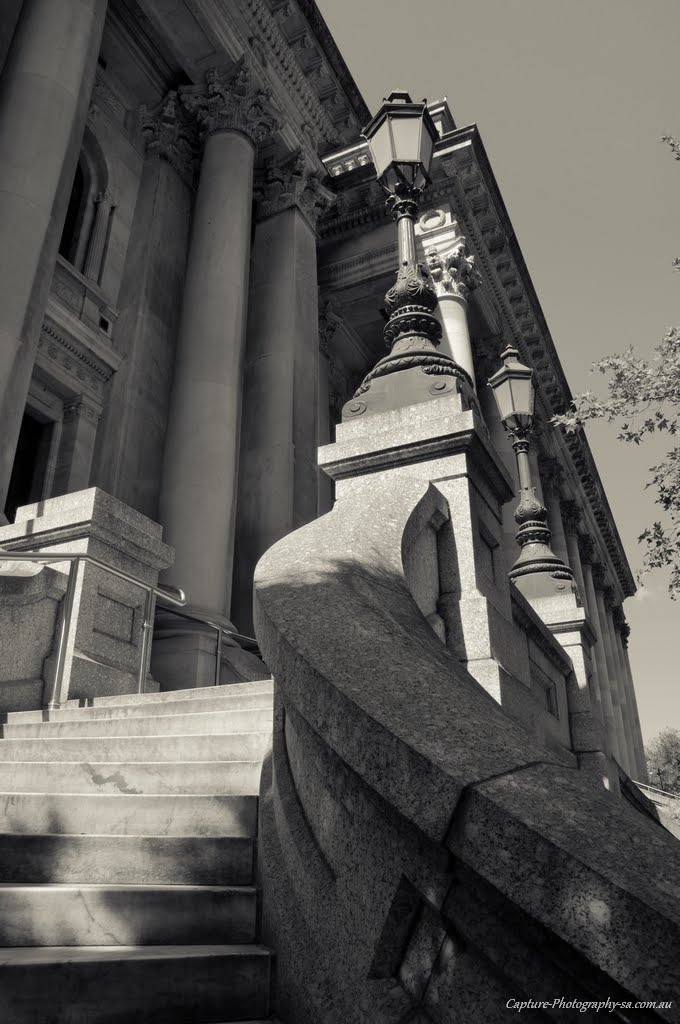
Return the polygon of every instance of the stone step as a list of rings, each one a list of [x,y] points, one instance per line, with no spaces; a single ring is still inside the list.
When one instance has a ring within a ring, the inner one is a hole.
[[[203,735],[198,743],[195,735],[92,737],[85,736],[37,738],[0,739],[0,761],[112,761],[136,762],[211,761],[257,760],[262,758],[267,748],[271,734],[271,729],[225,735]]]
[[[0,878],[9,883],[72,883],[230,885],[243,885],[253,882],[254,839],[249,837],[204,837],[44,834],[0,834]]]
[[[219,735],[266,730],[272,726],[272,704],[259,708],[173,715],[89,720],[80,718],[74,721],[47,721],[23,723],[8,723],[3,726],[3,738],[10,739],[29,737],[52,738],[75,736],[105,737],[124,736],[201,735]]]
[[[36,1024],[41,1021],[57,1024],[138,1024],[210,1024],[269,1017],[270,955],[268,950],[254,945],[176,946],[51,947],[47,948],[24,947],[0,949],[0,1020],[13,1024]]]
[[[67,707],[96,707],[125,704],[149,704],[153,705],[190,699],[210,698],[219,693],[223,692],[233,697],[258,693],[272,695],[273,691],[273,680],[270,678],[261,680],[227,684],[218,686],[199,687],[175,690],[159,691],[149,693],[117,695],[88,698],[74,698],[67,701]]]
[[[162,886],[94,884],[66,885],[18,885],[0,884],[0,946],[132,945],[217,944],[254,942],[256,923],[256,889],[251,886],[226,887],[167,885]]]
[[[165,702],[145,703],[122,703],[79,707],[67,705],[63,708],[49,711],[42,709],[26,711],[11,712],[6,715],[7,724],[18,724],[73,721],[81,721],[137,718],[142,717],[160,717],[191,713],[205,713],[217,711],[230,711],[256,709],[271,709],[271,693],[242,693],[233,695],[215,692],[217,688],[213,688],[211,695],[198,698],[190,698]]]
[[[255,836],[257,823],[257,797],[248,795],[148,795],[84,794],[75,799],[72,794],[16,793],[0,793],[0,832],[17,833],[40,833],[169,836]]]
[[[179,794],[216,795],[228,793],[234,795],[258,795],[261,770],[261,760],[246,761],[176,762],[50,762],[48,772],[43,762],[8,761],[0,762],[0,793],[60,793],[80,794],[91,793],[146,794]]]

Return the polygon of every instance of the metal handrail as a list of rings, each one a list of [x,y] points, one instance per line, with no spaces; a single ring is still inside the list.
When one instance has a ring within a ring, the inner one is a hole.
[[[58,709],[66,702],[68,695],[68,682],[64,693],[64,674],[75,596],[77,565],[83,562],[90,564],[141,589],[146,593],[142,631],[142,640],[138,678],[138,692],[142,694],[145,681],[150,644],[154,597],[177,607],[183,607],[188,602],[185,594],[180,588],[151,585],[122,570],[113,567],[90,554],[78,552],[28,552],[16,551],[0,551],[0,561],[23,561],[47,564],[70,562],[67,586],[59,622],[59,635],[55,670],[47,704],[48,711]]]
[[[214,685],[219,685],[220,681],[222,650],[222,642],[224,634],[239,640],[243,640],[253,644],[259,654],[259,647],[256,638],[247,636],[239,633],[235,630],[231,630],[221,624],[192,612],[180,611],[176,606],[167,610],[171,613],[185,619],[196,621],[215,629],[216,635],[215,670]]]

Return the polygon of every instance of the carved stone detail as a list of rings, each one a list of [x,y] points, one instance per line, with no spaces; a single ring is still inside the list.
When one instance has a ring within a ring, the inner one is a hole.
[[[145,140],[147,152],[158,156],[169,163],[189,186],[193,188],[198,162],[198,137],[194,121],[187,114],[176,91],[171,91],[153,112],[144,106],[140,108],[141,129]]]
[[[564,528],[566,534],[577,534],[581,523],[581,510],[577,501],[573,499],[562,499],[560,507]]]
[[[437,296],[452,295],[464,301],[468,299],[470,292],[481,283],[481,277],[476,269],[474,256],[470,255],[464,242],[460,242],[449,252],[443,255],[439,253],[436,247],[429,248],[426,252],[427,264],[433,281]]]
[[[327,212],[335,200],[335,193],[323,186],[316,175],[308,170],[303,153],[299,152],[282,166],[272,166],[266,171],[266,176],[255,183],[254,190],[260,219],[265,219],[292,207],[298,208],[315,231],[319,219]]]
[[[606,571],[603,565],[598,562],[593,562],[592,569],[593,582],[596,589],[603,592],[607,586],[606,581]]]
[[[583,564],[592,565],[595,558],[595,544],[593,538],[588,534],[583,535],[579,535],[578,539],[580,559]]]
[[[281,122],[275,109],[270,88],[261,86],[254,74],[251,61],[244,56],[228,73],[213,68],[206,73],[204,87],[188,87],[180,90],[181,101],[187,111],[195,116],[203,139],[216,132],[223,131],[234,131],[243,134],[256,145],[262,142],[279,129]]]
[[[558,459],[553,456],[543,454],[539,452],[538,457],[538,465],[541,482],[545,492],[553,495],[558,493],[564,478],[564,472]]]
[[[338,316],[336,304],[331,300],[327,300],[319,303],[319,347],[321,352],[326,356],[330,356],[330,342],[340,326],[341,318]]]

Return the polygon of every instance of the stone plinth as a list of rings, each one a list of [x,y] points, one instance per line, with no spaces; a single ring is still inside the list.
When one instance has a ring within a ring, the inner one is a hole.
[[[59,605],[66,589],[66,580],[63,574],[33,563],[0,561],[0,634],[2,641],[0,660],[0,713],[42,708],[45,677],[45,662],[53,652]]]
[[[85,490],[19,508],[15,524],[0,528],[0,546],[12,551],[73,552],[88,554],[151,585],[157,585],[159,571],[172,563],[172,549],[162,542],[160,526],[98,488]],[[65,673],[69,697],[87,697],[134,692],[137,688],[144,627],[145,591],[93,565],[81,563],[77,569],[72,627],[67,646]],[[52,567],[65,574],[69,572],[69,563],[57,563]]]

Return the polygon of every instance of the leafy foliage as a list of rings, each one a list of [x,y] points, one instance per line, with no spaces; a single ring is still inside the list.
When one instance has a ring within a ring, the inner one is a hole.
[[[649,744],[647,751],[647,763],[650,785],[663,790],[667,792],[680,795],[680,730],[669,728],[661,731],[657,737]]]
[[[650,478],[646,486],[655,489],[655,502],[662,508],[663,516],[642,532],[638,540],[646,546],[644,571],[664,567],[670,570],[668,590],[672,598],[680,597],[680,447],[671,440],[680,432],[680,328],[674,327],[667,332],[651,361],[640,358],[632,347],[624,353],[605,357],[594,364],[594,369],[608,376],[607,394],[604,398],[590,391],[574,397],[572,409],[565,414],[554,418],[553,422],[562,425],[567,432],[573,432],[590,420],[601,419],[619,424],[618,440],[639,445],[651,434],[663,434],[668,437],[670,447],[660,464],[650,467]],[[680,144],[670,135],[661,139],[670,146],[675,159],[680,160]],[[675,260],[675,266],[680,270],[680,260]]]

